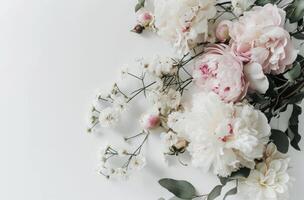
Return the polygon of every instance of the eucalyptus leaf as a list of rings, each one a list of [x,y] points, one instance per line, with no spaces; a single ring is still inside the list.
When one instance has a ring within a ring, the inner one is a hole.
[[[235,195],[236,195],[238,191],[237,187],[236,187],[234,188],[233,188],[226,193],[223,199],[224,200],[226,200],[228,196]]]
[[[295,104],[293,106],[293,110],[291,116],[289,120],[288,128],[286,131],[286,133],[290,139],[290,143],[292,147],[299,151],[301,150],[299,146],[299,142],[301,141],[301,136],[299,133],[299,116],[300,116],[302,112],[302,108],[299,106]]]
[[[292,3],[286,8],[287,16],[291,23],[293,23],[298,22],[298,21],[303,19],[304,15],[304,1],[302,0],[294,0],[293,3]]]
[[[255,3],[256,5],[263,6],[269,3],[276,4],[274,3],[278,2],[278,0],[257,0]]]
[[[304,34],[302,33],[296,33],[291,35],[293,36],[293,37],[300,40],[304,40]]]
[[[138,2],[136,6],[135,7],[135,12],[136,12],[142,8],[143,8],[145,4],[145,0],[138,0]]]
[[[170,179],[168,178],[163,179],[159,180],[159,184],[163,187],[165,188],[172,193],[177,197],[183,199],[191,199],[195,197],[196,195],[196,191],[193,185],[187,181]]]
[[[208,195],[207,200],[213,200],[220,196],[221,194],[221,193],[223,186],[221,185],[217,185]]]
[[[291,104],[300,103],[304,98],[304,92],[301,92],[295,95],[290,98],[288,103]]]
[[[270,137],[270,139],[277,147],[278,151],[280,151],[282,153],[287,153],[289,148],[289,140],[287,135],[283,132],[279,130],[273,129],[272,128],[271,133],[272,133]]]
[[[301,74],[301,67],[300,63],[296,61],[293,66],[291,70],[289,70],[285,75],[284,73],[284,77],[291,81],[295,81]]]

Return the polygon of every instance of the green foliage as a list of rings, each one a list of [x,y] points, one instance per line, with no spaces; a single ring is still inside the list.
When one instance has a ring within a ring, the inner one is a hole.
[[[301,107],[295,104],[293,106],[293,110],[291,116],[289,120],[288,128],[286,131],[287,136],[289,137],[291,146],[295,148],[295,149],[300,151],[299,143],[301,139],[301,135],[299,133],[299,116],[301,115],[302,111]]]
[[[272,141],[276,146],[279,152],[284,153],[284,154],[288,152],[289,146],[289,140],[287,135],[283,132],[279,130],[274,129],[270,131],[272,132],[270,133],[272,133],[270,137],[270,141]]]
[[[235,188],[233,188],[226,193],[223,199],[224,200],[226,200],[227,197],[233,195],[237,194],[238,190],[236,186]]]
[[[183,199],[193,199],[196,195],[196,191],[193,185],[187,181],[170,179],[168,178],[163,179],[159,180],[159,184],[163,187],[165,188],[172,193],[177,197]]]
[[[145,0],[138,0],[138,2],[135,7],[135,12],[136,12],[145,6]]]
[[[221,194],[221,190],[222,192],[223,185],[217,185],[209,194],[207,198],[207,200],[213,200],[220,196]]]
[[[291,23],[299,22],[298,21],[303,19],[304,15],[304,1],[302,0],[295,0],[286,8],[287,16]]]
[[[274,4],[278,2],[278,0],[257,0],[255,3],[256,5],[263,6],[269,3]]]

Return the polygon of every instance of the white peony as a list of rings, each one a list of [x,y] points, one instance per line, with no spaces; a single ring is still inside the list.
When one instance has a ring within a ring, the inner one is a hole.
[[[155,0],[154,5],[155,9],[154,13],[155,17],[155,26],[159,35],[173,44],[176,49],[183,53],[187,52],[194,45],[198,43],[206,41],[208,37],[208,20],[213,18],[216,14],[215,0]]]
[[[236,105],[225,103],[214,93],[200,93],[193,96],[192,107],[179,115],[178,120],[170,120],[169,126],[181,136],[186,138],[190,143],[188,149],[192,157],[192,162],[194,166],[203,168],[207,170],[211,169],[216,174],[224,177],[229,176],[232,172],[237,170],[241,167],[247,167],[253,169],[255,165],[255,159],[262,159],[264,147],[268,143],[270,132],[270,127],[264,114],[249,105],[243,104]]]
[[[249,200],[284,200],[288,199],[288,185],[290,178],[287,172],[288,167],[289,163],[289,158],[286,158],[285,156],[278,152],[275,145],[271,143],[267,148],[266,152],[266,156],[263,162],[258,164],[255,170],[252,170],[248,178],[240,182],[240,195]]]

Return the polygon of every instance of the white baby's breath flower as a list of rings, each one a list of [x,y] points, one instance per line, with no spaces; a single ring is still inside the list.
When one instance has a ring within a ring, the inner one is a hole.
[[[201,167],[207,170],[210,169],[216,174],[224,177],[229,176],[232,172],[237,170],[241,167],[253,168],[255,165],[255,160],[262,158],[263,154],[264,146],[268,141],[270,133],[270,127],[264,114],[250,106],[245,104],[236,105],[225,103],[214,93],[200,93],[193,96],[192,108],[182,113],[182,117],[173,124],[171,128],[179,134],[184,136],[186,140],[190,142],[188,149],[192,157],[192,164],[197,167]]]
[[[167,132],[165,132],[161,133],[161,138],[162,144],[163,144],[166,151],[172,146],[176,144],[178,141],[178,135],[175,133],[171,131]]]
[[[173,46],[177,49],[179,53],[183,54],[189,51],[195,44],[206,41],[208,37],[208,20],[213,18],[216,14],[215,0],[155,0],[154,3],[155,11],[154,9],[155,20],[155,24],[157,31],[158,35],[159,35],[173,44]]]
[[[127,106],[127,102],[128,98],[122,95],[114,95],[116,96],[112,96],[113,101],[113,105],[116,109],[117,108],[118,111],[122,112],[126,110]]]
[[[169,90],[163,91],[152,91],[150,94],[150,98],[154,104],[155,107],[159,109],[159,110],[162,115],[166,115],[172,111],[175,110],[177,110],[180,105],[181,101],[181,93],[171,88]]]
[[[140,170],[145,167],[146,163],[146,158],[144,156],[140,155],[139,156],[133,157],[130,162],[129,167],[132,170]]]
[[[110,127],[114,126],[118,122],[120,117],[119,113],[120,113],[118,109],[110,107],[109,107],[107,108],[106,108],[101,111],[100,112],[99,119],[99,123],[101,127]]]
[[[124,168],[115,168],[117,169],[113,169],[111,176],[111,178],[112,178],[120,180],[124,180],[128,179],[128,171]]]
[[[177,71],[177,67],[175,64],[174,60],[171,59],[173,58],[167,57],[163,57],[156,55],[158,56],[154,56],[151,60],[146,60],[143,65],[143,68],[148,72],[158,77],[162,77],[164,75],[171,75],[176,73]]]
[[[129,74],[129,67],[126,65],[125,65],[121,68],[120,73],[120,78],[124,80],[125,78],[129,76],[128,72]]]
[[[289,163],[289,158],[278,152],[274,144],[269,144],[266,151],[266,156],[268,155],[271,157],[266,157],[265,161],[256,165],[256,169],[252,170],[248,178],[240,182],[240,195],[244,198],[251,200],[284,200],[288,199],[288,186],[290,179],[290,177],[287,172],[288,167]]]

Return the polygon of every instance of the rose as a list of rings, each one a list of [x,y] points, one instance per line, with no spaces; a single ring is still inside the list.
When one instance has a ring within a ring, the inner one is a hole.
[[[201,56],[198,60],[195,65],[196,65],[193,73],[193,77],[195,82],[203,91],[208,92],[212,91],[219,95],[224,102],[237,102],[243,98],[247,91],[248,84],[245,79],[243,72],[243,63],[234,55],[229,46],[223,44],[213,46],[206,49],[206,53]]]
[[[291,67],[291,65],[296,59],[298,51],[294,47],[291,41],[289,33],[283,28],[286,12],[274,5],[268,4],[263,7],[256,6],[249,11],[244,13],[244,16],[240,17],[238,21],[234,22],[229,27],[229,33],[232,39],[231,42],[232,49],[240,56],[241,56],[243,61],[248,62],[254,62],[259,64],[262,66],[264,73],[268,74],[269,73],[278,74],[282,73]]]
[[[206,41],[208,37],[208,20],[214,17],[216,14],[215,0],[155,0],[154,3],[155,26],[157,30],[158,35],[172,43],[177,50],[181,53],[185,53],[195,45],[195,44]]]

